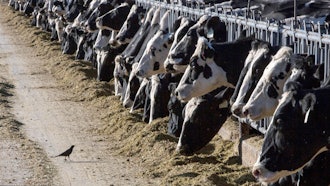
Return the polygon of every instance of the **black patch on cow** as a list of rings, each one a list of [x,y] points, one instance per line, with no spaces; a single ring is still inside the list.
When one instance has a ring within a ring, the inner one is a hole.
[[[284,73],[282,72],[276,77],[279,79],[284,79],[285,77]]]
[[[168,48],[166,44],[163,44],[163,46],[164,48]]]
[[[188,82],[186,82],[190,84],[195,80],[196,80],[201,73],[202,73],[204,68],[201,66],[197,64],[197,58],[194,58],[190,63],[190,75],[188,79]]]
[[[156,61],[154,64],[153,70],[155,70],[153,71],[159,70],[160,64],[160,63]]]
[[[155,56],[155,52],[156,48],[152,47],[150,48],[152,56]]]
[[[276,89],[274,84],[270,84],[267,89],[267,95],[272,98],[276,98],[275,99],[277,98],[279,94],[278,95],[277,89]]]
[[[287,63],[285,71],[288,72],[290,71],[292,65],[290,64],[292,63]]]
[[[210,78],[212,76],[212,72],[211,68],[207,65],[205,65],[203,74],[206,79]]]

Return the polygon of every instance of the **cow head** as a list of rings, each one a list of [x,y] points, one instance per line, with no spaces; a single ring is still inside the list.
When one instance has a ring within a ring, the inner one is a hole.
[[[236,86],[235,91],[231,99],[231,110],[234,115],[238,117],[243,117],[242,110],[243,107],[247,101],[255,87],[263,72],[265,68],[271,60],[271,56],[273,53],[271,48],[270,43],[258,40],[251,43],[251,49],[247,58],[246,58],[244,67],[240,75],[240,77]]]
[[[199,37],[194,54],[192,55],[190,63],[185,72],[176,90],[176,94],[180,100],[187,101],[193,97],[201,96],[221,86],[231,87],[233,88],[238,80],[241,70],[244,66],[244,62],[251,48],[251,43],[254,39],[254,36],[245,38],[241,38],[233,42],[223,43],[210,43],[205,37]],[[234,51],[239,50],[239,55]]]
[[[200,37],[194,53],[191,58],[191,60],[176,90],[176,95],[179,99],[183,101],[187,101],[194,97],[200,96],[205,94],[221,86],[219,84],[225,81],[217,81],[220,79],[226,79],[226,74],[224,70],[220,68],[214,63],[213,59],[214,53],[214,49],[205,37]],[[219,73],[217,75],[213,74],[212,71],[216,71]]]
[[[299,171],[312,159],[323,151],[329,150],[330,146],[329,141],[329,129],[327,112],[324,111],[329,109],[329,99],[327,95],[330,90],[328,86],[327,88],[312,90],[306,90],[292,89],[289,91],[284,93],[275,112],[272,120],[264,139],[261,153],[253,168],[252,173],[259,181],[268,183],[277,181],[281,177],[289,175]],[[300,86],[291,86],[295,88]]]
[[[110,0],[104,0],[99,3],[101,4],[98,4],[97,8],[95,8],[85,23],[86,28],[89,32],[93,32],[98,30],[97,23],[96,24],[96,19],[101,16],[102,16],[107,13],[115,7],[112,5]]]
[[[222,87],[208,94],[201,97],[196,97],[190,100],[186,105],[183,112],[184,118],[182,129],[178,143],[176,149],[180,154],[186,155],[190,155],[195,152],[199,150],[211,141],[214,136],[216,135],[223,124],[226,120],[229,114],[229,99],[232,94],[234,90],[230,88]],[[212,113],[211,115],[207,113]]]
[[[209,17],[205,15],[199,19],[197,23],[190,28],[185,35],[175,47],[170,51],[168,59],[168,63],[172,66],[171,68],[167,67],[164,67],[170,69],[183,73],[189,63],[190,58],[193,53],[195,49],[195,46],[198,40],[198,30],[201,29],[201,25],[205,23]]]
[[[168,54],[170,48],[172,44],[172,34],[169,30],[169,24],[168,22],[170,14],[170,11],[167,11],[162,17],[162,18],[160,22],[160,29],[151,39],[147,44],[146,48],[141,57],[138,65],[136,74],[141,77],[149,77],[156,74],[163,73],[165,72],[164,65],[164,60]]]
[[[280,97],[283,92],[283,87],[285,82],[289,76],[290,73],[293,66],[294,57],[291,58],[292,52],[292,48],[283,46],[272,59],[265,69],[262,76],[257,84],[248,101],[243,108],[243,112],[244,116],[249,118],[252,120],[259,120],[265,117],[271,116],[274,112],[277,105]]]
[[[132,66],[132,70],[129,75],[129,78],[127,88],[125,93],[125,97],[123,102],[123,106],[126,108],[132,107],[135,96],[136,95],[141,83],[142,79],[137,76],[136,75],[136,70],[138,65],[137,63],[133,63]]]
[[[132,39],[142,23],[143,18],[146,10],[141,7],[136,6],[138,5],[133,5],[127,17],[127,18],[123,24],[116,37],[116,41],[120,44],[128,44]]]
[[[171,58],[171,54],[175,53],[173,51],[174,49],[185,35],[190,27],[194,25],[196,23],[188,18],[182,17],[177,20],[180,20],[180,24],[175,33],[174,34],[173,42],[168,55],[165,61],[164,62],[164,67],[166,71],[167,72],[171,73],[175,73],[176,71],[180,72],[184,72],[184,70],[176,69],[173,68],[179,67],[179,66],[171,64],[170,62]],[[184,67],[186,66],[184,65],[183,65]]]
[[[189,62],[189,60],[195,49],[196,44],[199,36],[203,36],[210,41],[218,42],[222,42],[226,41],[226,27],[224,23],[220,21],[218,16],[209,17],[211,16],[203,15],[198,21],[198,22],[189,29],[186,34],[175,47],[171,50],[167,59],[165,68],[169,70],[167,71],[172,71],[178,73],[183,73]]]
[[[131,7],[128,3],[122,3],[121,5],[115,8],[110,11],[99,17],[95,20],[97,28],[101,29],[105,29],[119,31],[121,28],[127,17]]]

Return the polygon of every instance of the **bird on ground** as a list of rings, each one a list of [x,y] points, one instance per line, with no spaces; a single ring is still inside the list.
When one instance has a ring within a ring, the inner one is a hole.
[[[70,161],[70,157],[69,157],[73,150],[74,146],[73,144],[71,147],[62,153],[54,157],[64,156],[66,158],[64,159],[65,161],[67,157],[68,157]]]

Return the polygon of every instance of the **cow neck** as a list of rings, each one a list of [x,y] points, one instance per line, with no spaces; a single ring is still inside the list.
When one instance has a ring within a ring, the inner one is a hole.
[[[212,45],[215,50],[214,56],[214,60],[216,64],[222,68],[226,73],[227,79],[229,83],[235,86],[237,84],[240,73],[244,66],[245,60],[248,55],[251,48],[251,44],[254,39],[253,37],[247,37],[249,38],[244,38],[233,42],[229,42]]]

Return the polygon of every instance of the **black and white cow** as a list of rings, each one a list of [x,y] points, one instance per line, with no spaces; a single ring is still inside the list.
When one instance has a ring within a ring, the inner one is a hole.
[[[170,98],[170,92],[168,88],[169,84],[171,81],[171,74],[167,73],[165,74],[156,74],[152,76],[151,75],[151,80],[150,99],[150,112],[149,123],[150,123],[155,119],[168,116],[169,114],[167,106]]]
[[[145,19],[144,20],[142,25],[134,36],[132,40],[126,48],[121,54],[116,56],[115,61],[115,68],[114,72],[115,82],[115,95],[120,95],[124,101],[126,95],[130,95],[131,93],[126,93],[127,84],[129,84],[129,78],[132,68],[133,61],[135,57],[139,52],[145,40],[149,33],[152,28],[156,29],[158,27],[158,23],[156,20],[159,16],[152,16],[155,15],[159,15],[159,11],[152,7],[148,11]],[[138,89],[139,85],[136,87],[131,87],[133,90]],[[134,99],[126,101],[133,103]],[[130,99],[130,96],[126,99]],[[134,76],[136,76],[135,74],[134,72]]]
[[[317,69],[322,69],[322,65],[320,66],[311,66],[314,62],[314,57],[297,54],[292,55],[292,49],[289,47],[282,47],[274,57],[265,70],[256,87],[251,96],[246,104],[243,108],[243,112],[244,116],[252,120],[259,120],[266,117],[272,116],[273,112],[274,112],[282,93],[285,82],[291,79],[299,82],[306,88],[315,88],[320,86],[320,81],[323,81],[323,76],[317,75],[322,79],[315,78],[316,73]]]
[[[330,108],[330,97],[328,96],[330,93],[330,87],[328,86],[316,89],[300,89],[298,85],[290,85],[291,89],[284,93],[275,111],[273,118],[265,136],[261,153],[253,168],[252,173],[259,181],[269,183],[277,181],[280,178],[298,172],[307,165],[309,161],[313,159],[319,154],[330,149],[330,144],[329,140],[330,136],[329,117],[328,111]],[[295,84],[295,82],[291,82],[291,84]]]
[[[113,6],[110,0],[101,0],[98,4],[96,3],[94,4],[95,8],[93,9],[89,9],[89,11],[93,11],[89,14],[91,15],[86,15],[90,13],[88,11],[84,14],[86,14],[84,25],[87,31],[89,32],[93,32],[98,31],[98,29],[96,21],[97,18],[102,16],[110,11],[116,7],[114,6]]]
[[[175,29],[177,30],[174,34],[173,42],[167,57],[165,61],[164,62],[164,67],[160,67],[165,69],[165,71],[170,73],[174,71],[173,66],[174,65],[171,65],[169,61],[171,57],[171,54],[175,53],[173,51],[174,49],[185,35],[188,32],[189,28],[193,26],[196,22],[188,18],[181,16],[183,17],[179,17],[178,20],[182,20],[180,22],[179,28]]]
[[[122,100],[124,99],[130,71],[131,71],[131,67],[133,63],[137,63],[140,59],[145,49],[148,42],[154,35],[158,31],[159,27],[160,13],[160,9],[155,9],[153,8],[149,10],[144,23],[136,34],[133,39],[130,43],[122,53],[122,54],[117,56],[115,60],[115,65],[116,65],[114,73],[115,81],[115,89],[120,91],[116,91],[116,95],[120,95]]]
[[[243,108],[243,114],[247,117],[252,120],[258,120],[272,115],[276,107],[278,100],[283,92],[283,88],[284,84],[288,78],[292,69],[294,65],[294,60],[290,60],[293,53],[293,49],[289,47],[283,46],[274,56],[271,61],[267,66],[263,73],[263,74],[251,95],[249,99]]]
[[[218,16],[211,17],[207,15],[203,15],[197,22],[196,24],[189,28],[189,29],[183,38],[174,47],[170,52],[165,64],[165,68],[168,72],[175,73],[184,73],[186,68],[189,63],[190,59],[196,48],[197,41],[199,36],[203,36],[209,40],[211,40],[214,42],[225,42],[227,37],[226,36],[227,33],[225,23],[221,22]]]
[[[218,43],[210,43],[205,37],[199,37],[195,52],[191,58],[190,64],[186,70],[176,90],[176,96],[183,101],[189,101],[191,98],[201,96],[222,86],[234,88],[238,80],[241,70],[243,69],[245,60],[248,55],[251,48],[251,43],[255,40],[253,36],[245,38],[240,38],[234,42]]]
[[[121,28],[127,17],[130,11],[132,4],[133,3],[129,1],[119,5],[119,6],[107,12],[103,15],[96,18],[95,23],[98,29],[106,29],[116,31],[118,32]]]
[[[143,24],[143,18],[145,18],[145,14],[146,10],[143,8],[136,5],[133,5],[127,17],[121,28],[118,32],[115,38],[117,46],[118,44],[121,45],[128,44],[130,43],[142,24]]]
[[[156,34],[149,40],[145,49],[138,63],[136,74],[141,77],[149,77],[156,74],[165,73],[164,64],[164,60],[165,60],[172,45],[173,41],[173,32],[170,32],[169,23],[170,16],[171,11],[169,10],[165,12],[160,21],[160,27]]]
[[[168,131],[167,133],[173,136],[178,137],[180,136],[181,131],[184,119],[182,112],[186,104],[186,103],[180,101],[175,95],[175,90],[182,76],[181,74],[171,74],[174,76],[171,78],[175,78],[178,80],[173,80],[169,85],[168,87],[170,92],[170,98],[168,104],[169,119],[168,124]]]
[[[231,99],[231,111],[235,117],[243,118],[242,109],[243,107],[248,100],[251,94],[263,73],[264,70],[268,64],[271,60],[272,56],[278,51],[278,47],[272,47],[268,42],[257,40],[252,43],[251,49],[247,58],[246,59],[244,67],[241,73],[237,84],[236,85],[235,90]]]
[[[201,97],[195,97],[190,100],[186,105],[184,109],[184,120],[179,140],[176,149],[180,154],[189,155],[199,150],[211,141],[213,137],[217,134],[219,130],[230,114],[229,100],[234,90],[234,89],[226,87],[221,87]]]

